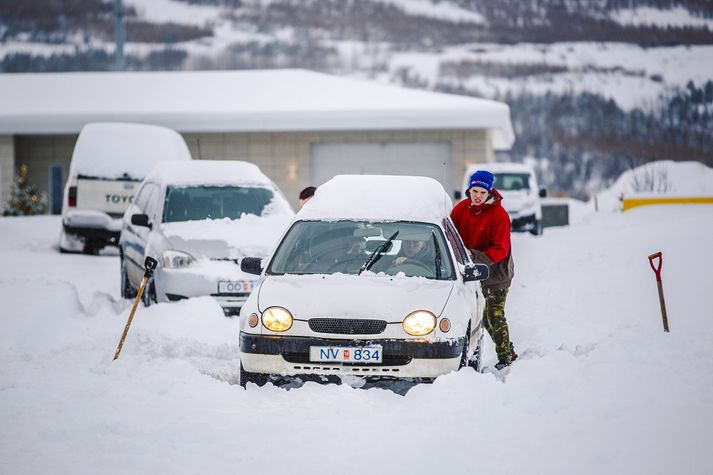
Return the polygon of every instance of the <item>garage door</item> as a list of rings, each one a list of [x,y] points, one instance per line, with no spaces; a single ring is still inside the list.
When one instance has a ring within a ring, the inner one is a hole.
[[[424,143],[337,143],[313,144],[311,162],[312,183],[317,186],[339,174],[377,174],[423,176],[431,177],[443,184],[446,190],[450,189],[451,165],[451,144],[447,142],[428,142]]]

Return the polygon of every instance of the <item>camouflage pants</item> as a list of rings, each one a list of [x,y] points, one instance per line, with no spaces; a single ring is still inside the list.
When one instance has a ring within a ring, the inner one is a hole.
[[[495,344],[499,363],[511,364],[513,345],[509,338],[509,330],[504,311],[508,289],[483,289],[483,293],[485,298],[485,304],[484,319],[485,327]]]

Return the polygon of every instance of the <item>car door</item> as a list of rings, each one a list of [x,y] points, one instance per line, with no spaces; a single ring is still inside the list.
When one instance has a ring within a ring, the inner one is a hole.
[[[475,281],[469,282],[464,282],[461,274],[458,278],[459,285],[462,287],[468,302],[470,303],[471,336],[478,330],[482,316],[483,307],[481,301],[483,300],[480,294],[480,283]],[[457,263],[461,266],[472,264],[469,254],[464,245],[458,233],[450,219],[446,219],[443,223],[447,238],[454,252]],[[474,338],[471,338],[471,345],[477,344]]]
[[[126,231],[124,253],[127,263],[127,273],[131,282],[135,287],[139,286],[142,279],[144,271],[143,266],[146,246],[151,230],[144,226],[138,226],[131,223],[131,216],[129,216]],[[159,191],[159,187],[156,183],[147,182],[142,187],[134,203],[133,214],[145,214],[149,215],[149,223],[153,221],[148,211],[156,206],[151,204],[158,199]]]

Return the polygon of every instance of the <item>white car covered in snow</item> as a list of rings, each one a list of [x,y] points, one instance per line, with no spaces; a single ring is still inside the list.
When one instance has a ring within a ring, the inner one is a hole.
[[[255,276],[241,271],[239,265],[243,256],[267,256],[295,214],[277,186],[254,165],[246,162],[196,160],[191,162],[159,163],[145,179],[134,200],[124,215],[119,246],[120,252],[121,291],[124,298],[134,297],[142,281],[144,257],[151,256],[158,260],[158,266],[144,293],[144,303],[174,301],[192,297],[212,295],[219,301],[226,316],[238,315],[256,280]]]
[[[315,195],[298,213],[270,259],[245,258],[241,265],[242,270],[262,275],[260,282],[241,311],[239,344],[241,384],[253,381],[259,384],[283,376],[298,376],[322,380],[349,375],[427,380],[458,369],[468,363],[479,364],[483,303],[478,280],[487,277],[487,266],[472,263],[449,217],[452,202],[440,184],[431,178],[388,176],[353,176],[341,175],[318,187]]]
[[[183,138],[176,132],[170,129],[152,125],[125,123],[89,123],[82,128],[74,148],[68,178],[65,186],[62,211],[62,227],[59,246],[60,252],[77,252],[94,253],[109,245],[117,245],[121,226],[121,218],[131,202],[140,183],[158,161],[191,160],[191,155]]]
[[[511,218],[513,231],[527,231],[536,235],[541,235],[543,230],[542,223],[542,208],[540,198],[546,197],[546,189],[538,186],[536,175],[533,169],[528,165],[517,163],[491,163],[477,164],[469,167],[464,176],[464,191],[468,186],[470,176],[478,170],[487,170],[494,174],[494,187],[500,192],[503,197],[502,203]]]

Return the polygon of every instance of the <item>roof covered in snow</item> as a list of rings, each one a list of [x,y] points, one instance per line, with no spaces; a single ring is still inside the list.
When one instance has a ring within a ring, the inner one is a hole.
[[[174,185],[258,185],[277,188],[274,184],[256,165],[247,162],[230,160],[194,160],[182,162],[159,162],[152,169],[147,178],[159,183]]]
[[[453,205],[450,198],[439,182],[431,178],[414,176],[360,175],[338,175],[318,187],[314,195],[297,214],[297,219],[392,221],[413,221],[439,223],[450,214]]]
[[[73,151],[70,174],[110,178],[117,178],[127,175],[136,179],[143,179],[157,162],[165,160],[191,160],[191,154],[182,136],[173,130],[164,127],[142,124],[112,123],[90,123],[83,127]]]
[[[303,70],[250,70],[251,71],[46,73],[0,74],[0,133],[77,133],[86,122],[101,121],[140,122],[166,126],[181,132],[228,132],[361,130],[492,129],[494,147],[509,148],[514,140],[509,108],[506,103],[469,97],[409,89]]]

